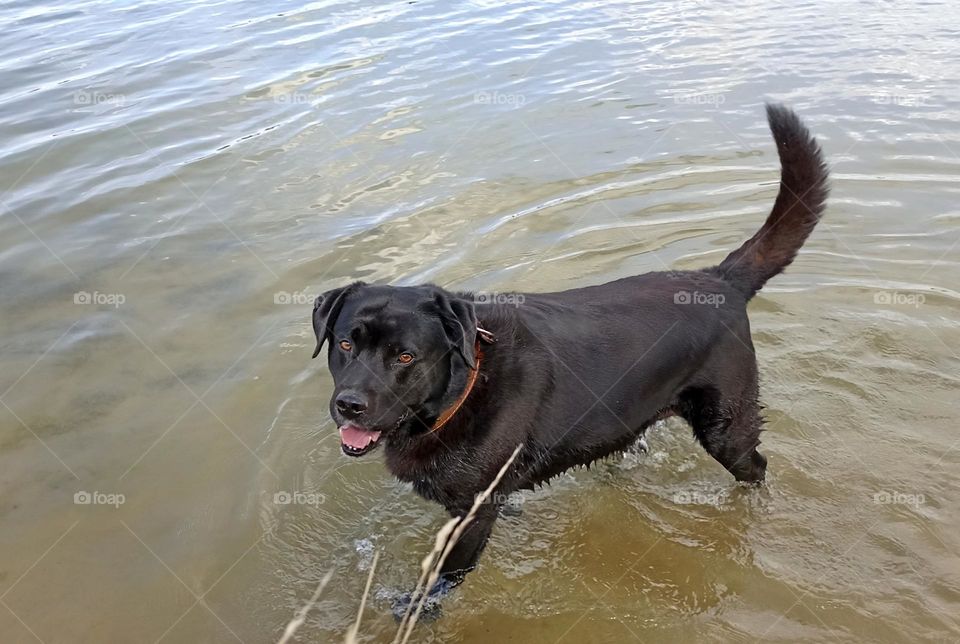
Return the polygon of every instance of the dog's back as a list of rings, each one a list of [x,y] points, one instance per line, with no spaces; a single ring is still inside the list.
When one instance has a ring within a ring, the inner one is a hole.
[[[512,346],[522,346],[524,359],[537,366],[523,375],[529,391],[550,390],[550,405],[533,398],[509,411],[509,442],[528,441],[542,454],[521,484],[526,486],[577,465],[628,447],[653,421],[675,413],[687,419],[704,448],[740,480],[757,481],[764,477],[765,459],[756,451],[762,424],[758,405],[757,368],[745,305],[768,280],[788,267],[823,213],[827,194],[827,173],[818,144],[794,113],[782,106],[767,105],[768,119],[781,161],[780,192],[762,228],[718,265],[697,271],[657,272],[555,293],[525,294],[523,307],[477,306],[478,317],[505,337]],[[509,361],[503,346],[491,349],[493,354]],[[517,363],[511,370],[525,369]]]

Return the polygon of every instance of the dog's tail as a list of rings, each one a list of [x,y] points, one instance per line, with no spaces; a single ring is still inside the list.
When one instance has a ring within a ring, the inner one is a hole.
[[[743,293],[749,300],[771,278],[782,272],[792,261],[822,215],[828,193],[828,171],[822,159],[820,147],[796,114],[782,105],[767,104],[766,109],[769,125],[778,150],[781,166],[780,190],[771,212],[762,227],[748,240],[713,270]]]

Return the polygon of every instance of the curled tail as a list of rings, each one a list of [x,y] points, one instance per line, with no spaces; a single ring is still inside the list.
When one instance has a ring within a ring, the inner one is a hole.
[[[772,209],[763,226],[748,240],[724,259],[722,263],[713,269],[750,299],[771,278],[782,272],[792,261],[822,215],[828,193],[828,171],[822,159],[820,147],[796,114],[782,105],[767,104],[766,109],[769,125],[776,144],[781,164],[780,190]]]

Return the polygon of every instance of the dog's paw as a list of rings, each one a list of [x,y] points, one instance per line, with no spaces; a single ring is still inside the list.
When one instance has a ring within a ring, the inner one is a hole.
[[[392,609],[393,616],[397,622],[401,622],[409,607],[411,618],[416,609],[416,605],[410,607],[411,602],[413,602],[413,593],[405,593],[393,602]],[[442,613],[440,602],[432,598],[428,597],[424,604],[419,616],[418,621],[423,622],[430,622],[434,621],[440,617]]]
[[[441,601],[453,589],[454,583],[442,578],[432,587],[425,600],[418,621],[431,622],[439,618],[442,614]],[[393,601],[392,612],[397,622],[401,621],[409,608],[411,615],[415,612],[419,597],[412,592],[402,594]]]

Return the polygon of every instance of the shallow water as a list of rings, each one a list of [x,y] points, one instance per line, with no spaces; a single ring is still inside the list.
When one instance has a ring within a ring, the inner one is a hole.
[[[761,114],[764,99],[789,102],[818,134],[832,166],[834,190],[826,217],[788,273],[771,282],[750,307],[767,409],[768,484],[758,492],[739,488],[674,419],[650,432],[650,451],[570,473],[522,499],[523,516],[500,521],[480,567],[446,605],[443,619],[418,627],[417,641],[516,642],[729,641],[956,641],[960,635],[960,437],[957,426],[960,199],[960,11],[946,3],[834,2],[801,3],[611,2],[176,2],[11,2],[0,8],[0,202],[0,344],[0,642],[273,641],[330,568],[334,578],[303,627],[301,641],[339,641],[355,616],[374,547],[382,553],[362,631],[366,641],[390,641],[389,594],[412,584],[444,514],[389,478],[378,457],[344,458],[326,410],[331,378],[312,352],[311,296],[352,279],[497,291],[564,289],[647,271],[714,264],[760,225],[776,193],[777,160]]]

